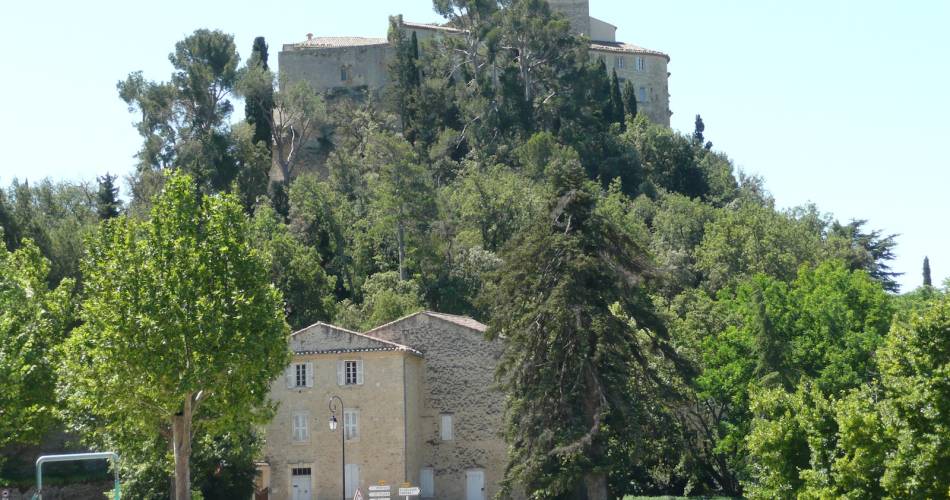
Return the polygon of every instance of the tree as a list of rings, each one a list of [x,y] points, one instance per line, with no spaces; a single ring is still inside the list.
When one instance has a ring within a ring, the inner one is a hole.
[[[260,93],[247,96],[245,100],[245,121],[254,127],[253,143],[263,142],[270,151],[272,143],[272,117],[274,106],[273,87],[268,88],[262,88]],[[259,36],[254,39],[251,56],[247,63],[247,67],[253,67],[265,72],[269,72],[268,57],[268,46],[263,36]]]
[[[160,437],[171,441],[174,460],[176,499],[191,498],[190,461],[193,434],[198,430],[215,430],[259,420],[267,416],[266,398],[270,383],[288,362],[287,339],[290,330],[284,320],[281,295],[270,283],[264,259],[251,246],[246,218],[238,201],[231,195],[200,195],[191,177],[176,173],[166,180],[164,191],[156,198],[149,221],[121,217],[107,221],[90,245],[90,256],[83,266],[87,289],[79,313],[83,323],[64,344],[60,391],[74,417],[73,422],[90,436],[113,444],[120,451],[138,449]]]
[[[628,80],[625,82],[622,93],[623,100],[627,118],[631,120],[637,117],[637,103],[636,90],[632,82]]]
[[[925,257],[923,263],[923,284],[926,288],[932,286],[931,270],[930,268],[929,257]]]
[[[705,126],[701,116],[697,113],[695,121],[695,126],[693,136],[692,135],[693,143],[697,146],[702,147],[707,150],[711,150],[713,145],[712,142],[705,141],[704,134]]]
[[[220,191],[228,189],[238,172],[234,161],[229,153],[228,120],[233,108],[228,98],[237,80],[239,59],[232,36],[221,32],[201,29],[177,43],[169,58],[175,70],[169,82],[153,82],[145,80],[141,72],[135,72],[117,84],[120,98],[128,104],[130,112],[138,110],[142,119],[135,125],[143,139],[143,146],[139,153],[139,171],[160,170],[176,168],[187,171],[205,191]]]
[[[55,392],[57,357],[54,350],[67,334],[72,322],[72,297],[74,282],[68,279],[62,281],[56,289],[50,289],[47,284],[50,264],[30,240],[24,240],[18,250],[10,252],[0,247],[0,449],[9,445],[37,442],[55,422],[56,397]]]
[[[653,350],[677,359],[665,343],[665,330],[643,288],[643,280],[652,275],[643,252],[619,229],[595,213],[596,189],[587,181],[577,160],[560,164],[551,174],[549,212],[506,246],[496,284],[484,299],[491,305],[490,338],[506,338],[505,350],[498,368],[497,377],[507,396],[505,435],[512,450],[505,480],[508,487],[519,482],[535,497],[557,497],[571,493],[582,483],[589,499],[607,499],[608,448],[613,440],[624,440],[625,420],[635,406],[627,386],[631,379],[648,376]]]
[[[99,220],[107,220],[118,216],[120,212],[121,202],[118,198],[119,188],[114,183],[118,176],[107,174],[97,178],[99,184],[96,202]]]
[[[625,110],[622,93],[616,70],[613,70],[611,77],[611,86],[610,103],[611,107],[610,120],[613,123],[620,123],[622,130],[625,122]]]

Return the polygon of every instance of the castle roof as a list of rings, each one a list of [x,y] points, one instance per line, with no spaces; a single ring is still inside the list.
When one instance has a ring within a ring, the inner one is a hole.
[[[626,53],[641,54],[658,56],[666,58],[668,62],[670,59],[669,55],[659,51],[645,48],[635,45],[622,42],[598,41],[591,41],[590,46],[591,50],[611,52]]]
[[[284,50],[295,48],[332,48],[345,47],[364,46],[384,45],[388,44],[387,38],[359,37],[348,36],[340,37],[309,37],[309,35],[307,40],[284,47]]]

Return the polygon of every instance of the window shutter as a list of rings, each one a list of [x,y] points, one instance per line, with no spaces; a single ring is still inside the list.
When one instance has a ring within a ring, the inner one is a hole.
[[[341,386],[345,385],[345,362],[341,360],[337,364],[337,375],[338,385]]]
[[[364,381],[363,372],[363,361],[361,360],[357,360],[356,364],[357,372],[357,385],[363,385]]]
[[[434,470],[430,467],[426,467],[421,470],[420,475],[420,481],[419,481],[422,498],[430,498],[434,497]]]
[[[285,375],[287,388],[293,388],[295,385],[295,364],[291,363],[285,370]]]
[[[314,366],[314,362],[306,362],[306,386],[311,389],[314,385],[314,372],[313,374]]]

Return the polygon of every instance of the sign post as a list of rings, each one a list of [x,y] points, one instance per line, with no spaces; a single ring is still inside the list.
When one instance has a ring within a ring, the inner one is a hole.
[[[404,496],[405,500],[409,500],[413,496],[420,496],[420,487],[414,487],[408,482],[402,484],[398,491],[398,496]]]
[[[368,487],[369,500],[391,500],[391,486],[384,481],[379,481],[379,485],[373,485]]]

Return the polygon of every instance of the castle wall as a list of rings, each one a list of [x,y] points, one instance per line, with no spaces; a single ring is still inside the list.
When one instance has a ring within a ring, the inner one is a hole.
[[[589,0],[548,0],[549,4],[554,10],[563,14],[570,22],[572,30],[577,33],[589,36],[591,35]]]
[[[605,41],[616,42],[616,33],[617,27],[595,18],[591,17],[590,20],[590,39],[598,41]]]
[[[335,89],[365,87],[376,92],[388,83],[388,63],[391,53],[389,44],[372,45],[333,47],[295,47],[287,46],[278,54],[278,63],[281,74],[290,82],[307,81],[317,92],[324,92]]]
[[[669,127],[671,114],[668,84],[668,62],[665,56],[601,50],[591,50],[592,57],[602,57],[605,61],[608,71],[616,71],[621,80],[621,88],[627,80],[632,82],[637,92],[638,113],[644,113],[652,122]],[[643,70],[638,69],[637,62],[638,57],[643,59]]]

